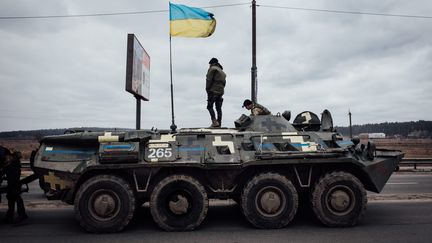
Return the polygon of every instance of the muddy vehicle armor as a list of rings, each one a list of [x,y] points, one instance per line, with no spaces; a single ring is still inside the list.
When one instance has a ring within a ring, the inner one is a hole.
[[[315,113],[307,111],[300,114],[290,123],[290,111],[275,115],[253,116],[242,115],[235,123],[235,128],[195,128],[181,129],[174,133],[168,130],[137,130],[96,132],[82,131],[61,135],[44,137],[31,162],[32,169],[38,176],[49,199],[61,200],[74,205],[76,218],[81,226],[89,232],[117,232],[123,230],[134,216],[136,209],[145,203],[149,204],[151,215],[159,227],[167,231],[183,231],[194,230],[204,221],[209,205],[209,199],[233,199],[238,203],[246,219],[256,228],[279,228],[287,226],[295,216],[300,203],[309,203],[316,217],[326,226],[337,227],[354,226],[364,214],[367,202],[366,191],[380,192],[403,156],[400,151],[377,149],[372,142],[361,143],[359,139],[345,140],[334,130],[331,114],[325,109],[320,120]],[[299,201],[305,194],[310,202]]]

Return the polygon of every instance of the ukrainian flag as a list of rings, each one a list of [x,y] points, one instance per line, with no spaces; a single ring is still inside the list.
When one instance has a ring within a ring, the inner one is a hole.
[[[199,8],[190,7],[183,5],[169,3],[170,15],[170,36],[195,37],[208,37],[214,33],[216,25],[216,21],[213,17],[214,15]]]

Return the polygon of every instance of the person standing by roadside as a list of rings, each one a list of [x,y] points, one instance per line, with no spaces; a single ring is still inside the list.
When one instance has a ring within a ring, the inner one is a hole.
[[[222,66],[216,58],[212,58],[209,62],[209,68],[206,77],[206,81],[207,103],[207,108],[210,114],[211,120],[212,122],[211,127],[216,128],[221,127],[222,117],[222,109],[224,90],[226,83],[226,75],[223,70]],[[215,103],[217,118],[216,116],[213,107]]]
[[[28,218],[27,214],[26,214],[24,205],[23,200],[21,197],[21,185],[20,181],[21,171],[21,165],[20,161],[21,157],[21,152],[16,152],[10,153],[10,151],[6,151],[3,157],[3,164],[4,166],[3,171],[6,175],[8,185],[7,189],[8,209],[6,214],[6,218],[2,221],[5,223],[19,223]],[[15,208],[15,204],[17,205],[17,209],[18,217],[14,219]]]

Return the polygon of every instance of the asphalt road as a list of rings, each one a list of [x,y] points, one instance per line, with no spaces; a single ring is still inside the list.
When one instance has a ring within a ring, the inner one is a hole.
[[[202,226],[193,232],[165,232],[160,230],[151,219],[148,208],[141,209],[131,224],[124,232],[116,234],[90,234],[83,231],[75,220],[72,208],[50,209],[34,209],[29,211],[30,217],[26,223],[20,226],[0,225],[0,242],[133,242],[249,242],[360,242],[431,242],[430,233],[432,229],[432,202],[407,201],[397,202],[370,202],[365,216],[358,226],[350,228],[328,228],[320,225],[306,209],[300,210],[293,221],[287,228],[275,230],[258,230],[250,226],[243,217],[236,205],[210,207],[207,217]]]
[[[393,174],[381,193],[384,194],[401,194],[408,193],[413,194],[432,193],[432,173],[397,173]]]
[[[124,232],[115,234],[90,234],[85,232],[75,220],[73,207],[69,206],[50,208],[35,205],[27,207],[30,218],[23,224],[18,226],[0,225],[0,242],[144,242],[272,242],[393,242],[431,242],[432,222],[432,198],[427,197],[432,194],[432,173],[425,174],[399,173],[393,175],[381,194],[382,198],[370,200],[365,216],[356,227],[346,228],[328,228],[321,225],[314,217],[308,207],[301,207],[296,216],[287,228],[275,230],[259,230],[254,228],[246,221],[235,203],[213,203],[204,222],[197,230],[190,232],[165,232],[159,229],[152,219],[148,208],[144,207],[139,210],[136,216]],[[26,194],[25,200],[29,203],[43,200],[43,196],[36,190],[37,185],[31,185],[32,193]],[[424,195],[416,198],[404,197],[393,198],[393,195]],[[0,217],[4,217],[5,208],[0,206]]]

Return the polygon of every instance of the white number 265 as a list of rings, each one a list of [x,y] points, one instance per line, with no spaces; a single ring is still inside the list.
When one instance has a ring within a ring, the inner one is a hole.
[[[155,158],[168,158],[172,156],[172,148],[150,148],[148,158],[152,159]]]

